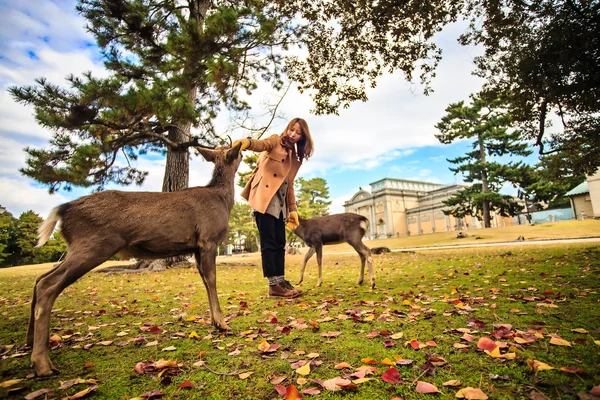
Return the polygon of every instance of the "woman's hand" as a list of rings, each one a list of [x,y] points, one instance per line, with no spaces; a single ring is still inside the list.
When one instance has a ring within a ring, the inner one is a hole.
[[[298,215],[297,211],[290,211],[287,226],[288,228],[293,231],[298,227],[299,223]]]
[[[250,145],[250,140],[245,138],[244,139],[240,139],[233,142],[232,144],[232,148],[238,146],[236,145],[241,144],[240,151],[243,150],[248,149]]]

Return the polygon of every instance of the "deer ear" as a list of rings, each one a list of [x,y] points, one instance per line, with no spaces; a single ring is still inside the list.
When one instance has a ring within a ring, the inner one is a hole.
[[[215,156],[215,152],[212,150],[200,147],[198,150],[205,160],[210,162],[214,162],[216,157]]]
[[[239,155],[241,147],[241,143],[238,143],[237,145],[227,151],[226,159],[227,163],[230,163],[234,161]]]

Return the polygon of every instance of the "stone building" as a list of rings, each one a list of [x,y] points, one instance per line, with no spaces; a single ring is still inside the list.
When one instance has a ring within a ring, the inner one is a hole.
[[[433,233],[439,232],[482,228],[481,222],[474,217],[460,218],[446,215],[441,211],[447,207],[442,202],[464,187],[460,185],[445,185],[433,183],[400,179],[385,178],[370,184],[371,192],[361,188],[350,200],[344,203],[345,211],[364,215],[369,219],[370,225],[366,237],[370,239]],[[511,219],[493,215],[492,220],[493,226],[504,226],[511,225]]]

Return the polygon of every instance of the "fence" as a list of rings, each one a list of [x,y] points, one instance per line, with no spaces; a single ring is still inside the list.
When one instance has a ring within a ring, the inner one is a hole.
[[[531,212],[531,223],[540,223],[560,221],[567,220],[571,220],[575,219],[575,217],[572,208],[568,207],[570,208],[553,209]],[[527,215],[525,214],[519,214],[518,217],[518,224],[528,224]]]

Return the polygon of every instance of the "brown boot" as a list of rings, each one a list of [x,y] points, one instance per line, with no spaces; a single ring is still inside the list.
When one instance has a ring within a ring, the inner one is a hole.
[[[283,280],[279,285],[286,289],[290,290],[294,290],[301,294],[302,294],[302,290],[293,287],[293,286],[289,281],[285,280]]]
[[[273,297],[294,298],[299,296],[300,294],[297,290],[292,290],[282,287],[280,283],[276,285],[269,285],[269,297]]]

